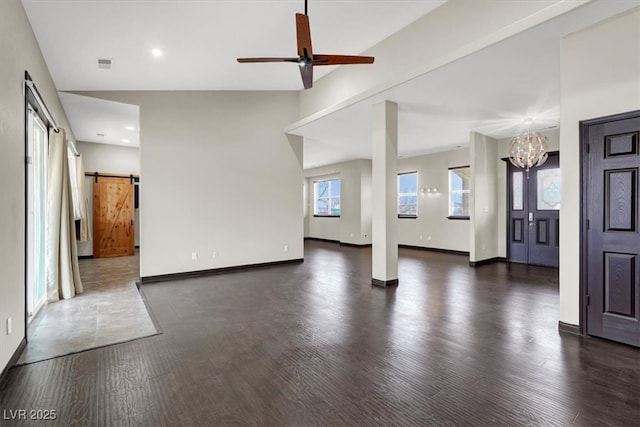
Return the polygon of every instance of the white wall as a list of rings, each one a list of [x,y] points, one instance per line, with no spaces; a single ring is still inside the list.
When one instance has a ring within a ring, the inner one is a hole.
[[[319,238],[339,241],[343,243],[360,245],[371,244],[371,160],[356,160],[312,169],[304,170],[307,205],[305,211],[305,237]],[[341,214],[340,218],[322,217],[313,217],[313,211],[314,195],[313,182],[322,179],[331,179],[334,178],[341,178]]]
[[[497,140],[497,159],[499,159],[497,163],[497,200],[498,204],[497,209],[497,231],[498,257],[505,258],[507,257],[507,184],[507,164],[510,162],[501,160],[509,157],[510,144],[513,137]],[[560,130],[558,128],[545,131],[538,132],[548,138],[547,149],[550,152],[555,152],[560,150]]]
[[[372,214],[371,195],[373,190],[371,186],[371,160],[356,160],[304,170],[307,201],[305,217],[305,237],[320,238],[361,245],[371,243],[371,226]],[[398,219],[398,238],[399,244],[431,248],[469,252],[469,220],[448,220],[448,168],[469,164],[469,149],[457,150],[402,159],[398,160],[398,173],[418,171],[418,188],[437,187],[441,192],[437,194],[420,194],[418,201],[418,219]],[[313,180],[338,178],[342,179],[342,210],[340,218],[313,218]]]
[[[288,139],[282,129],[297,116],[297,92],[171,92],[105,92],[80,94],[140,105],[141,144],[140,148],[141,166],[140,210],[141,220],[141,273],[143,277],[224,267],[303,258],[303,218],[301,142],[295,139]],[[198,260],[192,261],[191,252],[198,252]]]
[[[59,126],[67,130],[68,139],[74,140],[65,115],[61,107],[56,90],[26,16],[20,0],[1,0],[0,5],[0,147],[2,154],[0,158],[0,239],[0,370],[4,369],[25,335],[24,323],[25,315],[25,279],[24,275],[25,261],[25,187],[24,176],[25,170],[24,99],[21,86],[25,70],[29,72],[44,100]],[[6,320],[9,316],[13,320],[13,332],[7,336]]]
[[[314,83],[314,89],[300,92],[300,117],[304,118],[316,114],[324,114],[330,109],[348,105],[359,99],[377,93],[463,57],[588,2],[589,0],[563,1],[559,0],[515,1],[457,0],[448,2],[369,49],[363,53],[377,57],[373,65],[341,67]]]
[[[76,147],[82,156],[84,169],[88,172],[94,172],[130,175],[140,175],[140,157],[139,148],[105,144],[101,144],[78,141]],[[86,176],[85,181],[89,204],[89,210],[88,215],[89,227],[93,227],[93,179]],[[93,241],[83,242],[78,241],[78,252],[79,256],[89,256],[93,255]],[[140,233],[139,209],[135,209],[134,217],[135,245],[139,247]]]
[[[140,175],[140,151],[138,147],[130,147],[114,145],[93,143],[78,141],[76,144],[78,151],[82,154],[84,167],[85,171],[92,172]]]
[[[408,158],[398,159],[398,173],[418,171],[418,189],[438,187],[439,193],[427,193],[418,195],[418,218],[413,219],[407,218],[398,219],[398,236],[399,244],[467,252],[469,251],[469,220],[448,220],[448,167],[469,165],[469,148],[456,150]]]
[[[580,216],[579,133],[579,121],[640,109],[640,10],[636,8],[632,11],[567,36],[562,42],[561,53],[561,91],[560,164],[562,176],[562,208],[560,212],[560,240],[560,321],[576,325],[579,321],[579,259],[580,247],[579,220]]]

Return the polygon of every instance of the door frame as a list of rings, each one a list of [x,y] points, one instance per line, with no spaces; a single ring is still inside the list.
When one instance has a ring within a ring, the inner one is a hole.
[[[24,264],[23,268],[24,276],[24,337],[25,341],[29,343],[29,309],[28,292],[30,292],[28,280],[29,268],[28,260],[30,247],[30,233],[28,229],[30,200],[29,202],[29,189],[30,175],[28,162],[29,160],[29,144],[30,132],[29,109],[31,108],[43,123],[47,133],[55,126],[47,116],[48,110],[36,86],[31,87],[23,82],[23,88],[24,110],[23,118],[24,130],[24,186],[24,219],[25,223],[24,232]],[[24,81],[34,82],[28,71],[24,70]],[[47,292],[45,281],[45,303]],[[47,153],[48,151],[48,140],[47,142]],[[45,160],[48,161],[48,154]]]
[[[509,238],[511,234],[510,208],[512,205],[512,182],[509,178],[510,161],[508,157],[501,158],[505,162],[506,200],[505,207],[506,233],[505,238],[506,260],[509,264],[511,258],[510,249]],[[548,154],[550,156],[560,156],[560,150],[549,151]],[[527,263],[522,265],[532,265],[527,262]],[[550,268],[556,268],[554,267],[547,267]],[[527,256],[528,259],[528,253]]]
[[[588,252],[587,220],[588,206],[587,202],[588,198],[588,181],[590,177],[589,163],[588,134],[588,129],[590,126],[597,125],[613,121],[623,120],[640,117],[640,110],[636,110],[628,112],[621,113],[590,119],[579,121],[579,138],[580,176],[579,181],[580,189],[579,212],[580,210],[579,233],[579,331],[580,335],[586,335],[587,327],[587,297],[588,289],[587,285],[588,271]]]
[[[45,226],[47,218],[47,211],[48,157],[48,124],[42,120],[36,109],[29,101],[26,106],[28,110],[27,125],[27,144],[26,155],[30,160],[26,162],[26,195],[26,237],[25,241],[26,257],[26,276],[27,324],[34,320],[38,312],[46,303],[47,296],[46,287],[46,261],[41,272],[44,278],[44,292],[38,301],[33,300],[35,289],[38,285],[37,276],[36,256],[38,246],[35,242],[37,238],[36,228],[35,226],[38,220],[35,215],[32,219],[29,211],[35,207],[37,198],[41,193],[36,192],[35,183],[36,168],[42,166],[44,174],[44,186],[42,190],[44,197],[43,215],[39,219],[44,222],[41,226]],[[35,136],[34,129],[36,125],[44,134],[44,150],[44,158],[39,159],[44,163],[37,162]],[[41,255],[46,256],[46,233],[40,246]]]

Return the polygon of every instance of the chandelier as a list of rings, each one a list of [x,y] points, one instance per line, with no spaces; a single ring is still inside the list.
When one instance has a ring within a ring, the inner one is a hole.
[[[511,163],[516,166],[529,172],[530,168],[543,165],[548,158],[547,149],[547,137],[536,132],[531,132],[530,127],[527,132],[516,136],[511,141],[509,157]],[[533,120],[528,118],[524,121],[530,125]]]

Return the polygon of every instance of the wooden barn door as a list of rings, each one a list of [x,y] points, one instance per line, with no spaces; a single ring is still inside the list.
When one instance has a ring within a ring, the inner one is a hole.
[[[98,176],[94,181],[93,190],[93,222],[94,238],[93,257],[105,257],[129,256],[134,255],[134,185],[131,178],[105,177]]]

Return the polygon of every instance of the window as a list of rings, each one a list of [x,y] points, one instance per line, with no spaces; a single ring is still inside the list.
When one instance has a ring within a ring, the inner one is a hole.
[[[332,179],[328,180],[314,181],[314,216],[323,216],[340,217],[340,201],[341,183],[340,179]]]
[[[553,168],[551,169],[546,169],[538,170],[537,175],[537,210],[560,210],[561,200],[561,177],[559,168]]]
[[[46,298],[45,284],[46,280],[46,214],[47,184],[48,170],[47,166],[48,150],[48,127],[29,100],[27,109],[28,113],[27,119],[27,152],[31,160],[27,165],[27,196],[26,203],[29,214],[27,219],[26,260],[27,304],[28,322],[32,321],[40,308],[45,304]]]
[[[469,188],[470,170],[470,166],[463,166],[449,169],[449,219],[469,219],[469,200],[470,192]]]
[[[403,218],[417,218],[417,186],[418,188],[417,180],[417,172],[411,172],[409,173],[403,173],[398,175],[398,208],[397,206],[398,217]]]

